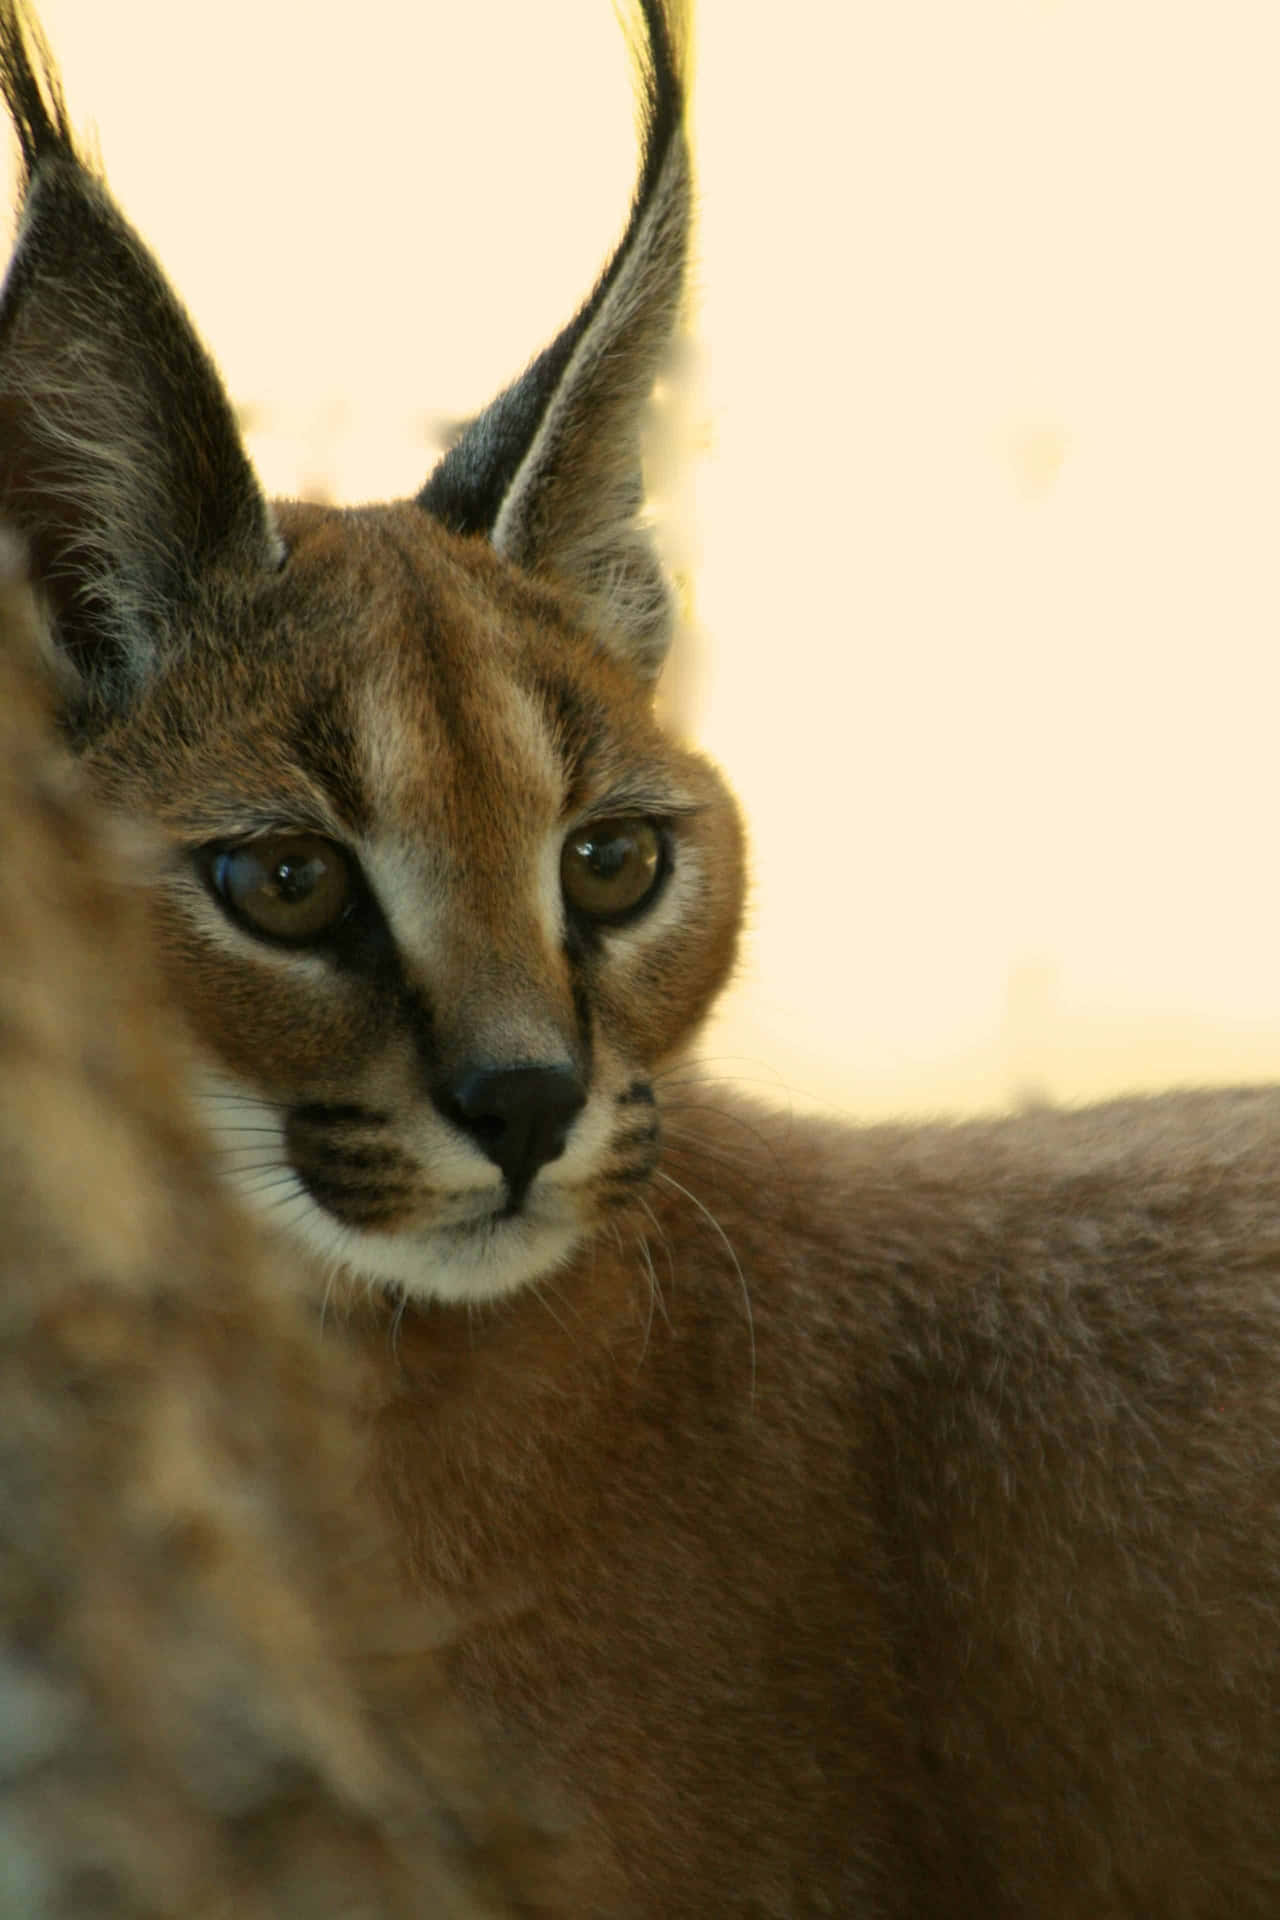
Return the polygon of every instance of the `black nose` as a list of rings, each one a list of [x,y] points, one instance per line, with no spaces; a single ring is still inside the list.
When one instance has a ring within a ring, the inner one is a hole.
[[[570,1126],[585,1103],[585,1092],[576,1069],[567,1065],[500,1068],[465,1067],[436,1093],[436,1102],[445,1116],[468,1133],[503,1173],[507,1183],[510,1210],[517,1209],[538,1169],[562,1153]]]

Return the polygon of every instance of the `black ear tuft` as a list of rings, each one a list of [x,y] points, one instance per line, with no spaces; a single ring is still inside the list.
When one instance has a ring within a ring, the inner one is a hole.
[[[0,297],[0,515],[27,535],[35,573],[49,601],[59,643],[97,701],[117,705],[148,672],[191,597],[212,573],[258,571],[278,564],[278,542],[219,377],[158,266],[77,152],[55,73],[39,37],[16,0],[0,0],[0,87],[19,135],[25,191],[15,252]]]
[[[684,129],[684,85],[676,20],[661,0],[640,0],[645,37],[639,56],[643,117],[643,157],[640,177],[625,234],[590,297],[569,325],[469,427],[439,463],[418,501],[456,532],[486,534],[501,553],[532,573],[553,576],[574,588],[600,636],[648,676],[657,672],[670,635],[670,597],[651,538],[637,522],[643,499],[641,436],[646,407],[678,324],[690,225],[689,159]]]
[[[75,146],[58,77],[37,23],[23,15],[16,4],[0,6],[0,86],[17,134],[23,164],[22,185],[25,192],[42,158],[76,159]]]

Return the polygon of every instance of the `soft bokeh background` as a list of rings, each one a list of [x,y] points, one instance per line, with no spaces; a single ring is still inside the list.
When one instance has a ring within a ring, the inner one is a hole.
[[[665,516],[673,557],[695,579],[697,623],[674,670],[672,698],[684,724],[731,770],[753,825],[757,879],[742,979],[707,1043],[722,1067],[774,1096],[873,1114],[1280,1073],[1277,734],[1280,729],[1280,15],[1272,0],[790,0],[701,0],[695,120],[703,205],[695,390],[682,431],[695,460]],[[43,13],[78,121],[93,120],[114,188],[179,285],[246,413],[252,450],[270,489],[355,500],[417,489],[444,423],[478,407],[568,315],[610,248],[631,188],[633,143],[626,58],[608,0],[220,0],[46,0]]]

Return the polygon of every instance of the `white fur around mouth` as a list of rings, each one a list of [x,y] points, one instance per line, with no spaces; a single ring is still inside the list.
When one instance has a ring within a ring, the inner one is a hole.
[[[463,1223],[401,1234],[376,1234],[344,1225],[306,1196],[307,1206],[291,1214],[287,1230],[324,1264],[367,1283],[400,1287],[411,1297],[449,1301],[478,1301],[500,1297],[553,1272],[567,1262],[581,1239],[582,1230],[573,1224],[543,1224],[524,1215],[507,1216],[495,1211]]]
[[[583,1230],[573,1222],[540,1220],[526,1212],[509,1216],[497,1207],[474,1211],[469,1218],[397,1232],[373,1232],[344,1223],[314,1199],[299,1176],[292,1174],[293,1191],[282,1203],[275,1199],[267,1216],[270,1227],[301,1246],[329,1278],[341,1276],[371,1286],[392,1286],[415,1298],[457,1302],[495,1299],[537,1280],[565,1264],[581,1240]]]
[[[563,1189],[531,1194],[524,1210],[511,1216],[504,1212],[502,1189],[492,1183],[464,1197],[454,1217],[399,1232],[373,1232],[344,1223],[315,1199],[289,1160],[279,1113],[272,1105],[219,1076],[204,1075],[198,1093],[226,1176],[271,1232],[301,1248],[327,1280],[342,1277],[373,1287],[392,1286],[417,1299],[474,1302],[501,1297],[564,1266],[584,1237]]]

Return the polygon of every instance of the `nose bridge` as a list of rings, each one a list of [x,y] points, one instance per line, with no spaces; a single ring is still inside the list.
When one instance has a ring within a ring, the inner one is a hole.
[[[432,1072],[456,1073],[464,1067],[583,1066],[585,1053],[560,923],[558,863],[553,842],[563,776],[526,699],[480,672],[487,655],[479,648],[459,669],[465,697],[429,702],[406,733],[408,744],[391,799],[397,812],[403,860],[391,881],[401,909],[392,918],[412,982],[430,1009]]]
[[[455,1071],[464,1065],[503,1068],[519,1066],[584,1065],[585,1036],[580,1032],[568,962],[555,930],[547,927],[529,888],[470,871],[461,890],[467,897],[448,918],[452,932],[446,931],[443,976],[432,993],[442,1065]]]
[[[470,1139],[501,1172],[506,1190],[506,1212],[518,1213],[541,1167],[560,1158],[576,1118],[586,1102],[589,1071],[589,1035],[579,1027],[566,957],[526,891],[510,887],[507,900],[492,886],[480,889],[483,906],[473,903],[480,875],[468,875],[474,910],[456,915],[463,930],[449,952],[447,988],[437,999],[438,1012],[427,1089],[437,1112]]]

